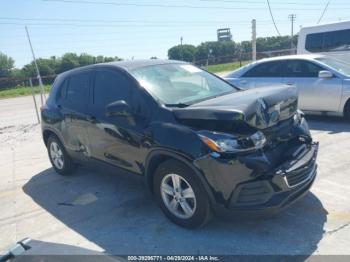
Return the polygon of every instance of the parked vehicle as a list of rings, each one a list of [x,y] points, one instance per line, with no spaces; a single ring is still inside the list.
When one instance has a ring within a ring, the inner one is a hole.
[[[317,53],[321,53],[325,55],[331,56],[337,59],[350,63],[350,21],[344,21],[342,22],[332,23],[301,28],[301,29],[298,35],[298,41],[297,52],[298,54]]]
[[[229,84],[220,78],[187,63],[162,60],[130,61],[93,65],[63,73],[57,77],[47,102],[42,111],[42,130],[44,143],[47,147],[50,160],[57,173],[67,175],[73,172],[76,163],[105,163],[143,176],[147,185],[167,217],[176,224],[186,227],[201,226],[207,222],[212,211],[234,213],[273,213],[288,206],[307,193],[316,176],[316,156],[319,144],[313,142],[305,119],[297,109],[297,93],[294,87],[265,88],[244,91]]]
[[[334,59],[331,57],[320,55],[296,55],[292,56],[283,56],[274,58],[264,59],[248,65],[229,74],[224,78],[229,82],[239,87],[248,89],[269,86],[274,86],[278,87],[281,85],[296,86],[299,93],[299,107],[306,113],[317,113],[321,112],[325,114],[344,116],[350,120],[350,65],[342,61]]]

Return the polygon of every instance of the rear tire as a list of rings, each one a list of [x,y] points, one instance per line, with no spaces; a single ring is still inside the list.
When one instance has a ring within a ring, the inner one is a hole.
[[[72,160],[70,156],[68,155],[66,150],[62,143],[61,142],[55,135],[51,135],[48,139],[47,144],[47,148],[50,161],[54,169],[58,174],[63,175],[69,175],[73,173],[75,169],[75,165]]]
[[[173,160],[169,160],[160,164],[155,173],[153,183],[155,196],[157,201],[165,215],[174,223],[180,226],[188,228],[194,228],[203,226],[208,222],[211,216],[210,206],[207,194],[203,187],[194,174],[192,170],[180,161]]]
[[[349,99],[345,105],[343,114],[345,119],[348,121],[350,121],[350,101]]]

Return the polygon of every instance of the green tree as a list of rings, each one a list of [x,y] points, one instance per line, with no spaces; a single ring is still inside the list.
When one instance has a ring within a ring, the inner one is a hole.
[[[105,57],[103,58],[103,62],[108,62],[121,61],[122,59],[116,56],[117,57]]]
[[[16,68],[15,68],[11,70],[11,77],[20,78],[26,77],[25,76],[25,75],[23,71],[23,70]]]
[[[196,47],[192,45],[186,45],[178,45],[173,47],[168,50],[168,55],[169,59],[177,60],[181,60],[189,62],[193,62],[196,56]]]
[[[11,75],[11,71],[14,67],[14,60],[10,57],[0,52],[0,77],[7,77]]]
[[[83,54],[80,54],[79,59],[78,57],[79,66],[84,66],[92,64],[94,64],[96,61],[95,57],[85,53],[81,53]]]
[[[204,63],[209,57],[209,62],[212,63],[224,63],[232,60],[232,57],[234,57],[236,53],[236,43],[232,41],[224,41],[222,42],[212,41],[210,42],[205,42],[200,44],[197,48],[196,62],[197,61]]]
[[[58,62],[55,57],[52,57],[49,59],[40,58],[36,60],[40,73],[43,76],[52,75],[56,74],[56,73],[58,66]],[[23,73],[23,75],[33,77],[37,75],[37,74],[34,61],[29,64],[25,65],[22,69]]]
[[[65,72],[66,71],[79,67],[79,58],[77,54],[71,53],[67,53],[62,56],[59,67],[58,68],[57,73]]]

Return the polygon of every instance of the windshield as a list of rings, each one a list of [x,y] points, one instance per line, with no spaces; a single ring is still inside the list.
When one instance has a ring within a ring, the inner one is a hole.
[[[185,105],[204,100],[214,97],[237,91],[234,87],[207,72],[189,64],[164,64],[139,68],[131,71],[132,74],[149,93],[168,106]]]
[[[336,59],[324,57],[320,57],[322,58],[317,58],[315,59],[336,70],[341,73],[345,75],[350,76],[350,64],[347,63]]]

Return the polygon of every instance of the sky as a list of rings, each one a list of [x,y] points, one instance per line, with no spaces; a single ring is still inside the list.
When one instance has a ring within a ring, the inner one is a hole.
[[[47,58],[51,56],[60,56],[66,52],[85,53],[93,55],[116,56],[126,59],[145,59],[155,56],[159,58],[167,58],[167,52],[169,48],[180,43],[180,38],[183,37],[183,43],[197,45],[204,41],[216,41],[216,29],[230,27],[234,41],[251,40],[251,19],[257,19],[257,37],[278,35],[272,22],[266,0],[125,0],[0,0],[0,52],[12,57],[15,61],[15,66],[19,68],[32,61],[32,57],[24,26],[28,26],[29,31],[36,57]],[[271,7],[278,29],[283,36],[291,33],[291,25],[288,14],[296,14],[295,32],[298,32],[301,26],[315,25],[321,16],[328,0],[270,0]],[[350,2],[346,0],[331,0],[327,10],[322,19],[321,23],[350,20]]]

